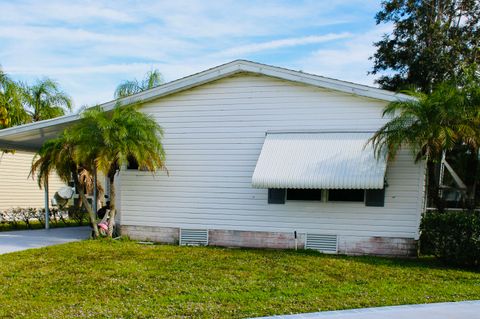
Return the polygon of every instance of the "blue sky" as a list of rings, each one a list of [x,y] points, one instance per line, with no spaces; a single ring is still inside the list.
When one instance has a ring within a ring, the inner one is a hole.
[[[374,76],[366,76],[373,63],[367,59],[375,52],[372,42],[379,40],[382,34],[389,31],[390,26],[375,25],[374,16],[380,7],[379,1],[360,0],[274,1],[241,1],[237,0],[201,1],[176,0],[172,1],[22,1],[0,0],[0,66],[15,79],[30,82],[45,76],[56,79],[65,91],[73,97],[77,109],[83,105],[91,105],[111,100],[116,85],[124,80],[142,77],[147,71],[156,68],[160,70],[167,82],[226,62],[241,58],[369,85],[374,84]]]

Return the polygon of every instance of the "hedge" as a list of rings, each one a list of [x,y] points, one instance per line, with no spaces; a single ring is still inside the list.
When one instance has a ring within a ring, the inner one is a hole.
[[[32,229],[43,228],[45,221],[45,210],[41,208],[23,208],[19,207],[5,210],[6,211],[0,211],[0,231],[14,230],[17,229]],[[50,209],[49,220],[52,227],[56,227],[88,224],[88,216],[86,210],[73,207],[69,207],[66,211],[59,211],[54,208]]]
[[[420,227],[421,232],[420,241],[420,252],[425,255],[433,255],[447,263],[452,264],[471,267],[480,266],[480,212],[466,211],[448,211],[444,212],[432,211],[424,214]]]

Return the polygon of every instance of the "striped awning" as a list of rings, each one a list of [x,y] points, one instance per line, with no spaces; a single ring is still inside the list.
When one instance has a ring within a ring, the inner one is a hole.
[[[373,133],[333,133],[267,133],[252,179],[252,186],[256,188],[286,188],[309,189],[383,189],[387,163],[386,158],[376,159],[372,145],[366,143]]]

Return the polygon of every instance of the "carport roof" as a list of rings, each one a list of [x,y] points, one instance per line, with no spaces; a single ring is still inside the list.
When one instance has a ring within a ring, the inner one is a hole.
[[[301,72],[244,60],[237,60],[182,78],[119,100],[118,102],[123,105],[148,102],[154,99],[181,91],[239,73],[248,73],[267,76],[333,90],[365,97],[387,101],[405,100],[412,99],[412,97],[372,87]],[[0,130],[0,149],[13,149],[29,151],[37,151],[45,141],[54,137],[80,119],[80,114],[73,114],[52,119]],[[106,111],[112,110],[118,101],[111,101],[100,105]]]
[[[79,119],[79,115],[77,114],[60,117],[53,119],[36,122],[6,129],[0,131],[0,149],[13,149],[27,151],[37,151],[46,140],[56,137],[71,124]]]

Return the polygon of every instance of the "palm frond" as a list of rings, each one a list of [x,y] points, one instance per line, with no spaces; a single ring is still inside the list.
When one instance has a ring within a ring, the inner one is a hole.
[[[452,150],[457,143],[462,142],[477,146],[480,133],[479,125],[472,119],[479,119],[478,115],[471,114],[468,107],[468,102],[465,95],[460,88],[449,83],[442,83],[429,95],[413,91],[405,92],[417,98],[414,100],[393,102],[385,106],[383,116],[391,119],[375,133],[369,141],[373,144],[377,156],[382,152],[387,152],[392,159],[401,147],[408,146],[417,161],[423,158],[438,158],[444,150]],[[477,107],[476,112],[480,114]]]
[[[119,85],[117,87],[115,91],[114,96],[115,99],[122,98],[138,93],[142,91],[142,89],[137,80],[132,80],[134,81],[125,81]]]
[[[163,83],[163,79],[162,75],[158,69],[154,69],[146,73],[144,79],[140,81],[136,79],[122,82],[120,85],[118,85],[115,91],[114,96],[115,99],[123,98],[152,88],[157,86]]]
[[[34,85],[30,86],[23,84],[23,97],[24,103],[29,113],[34,121],[39,121],[65,115],[67,111],[71,111],[73,106],[72,99],[64,92],[60,88],[57,82],[47,78],[37,81]]]

